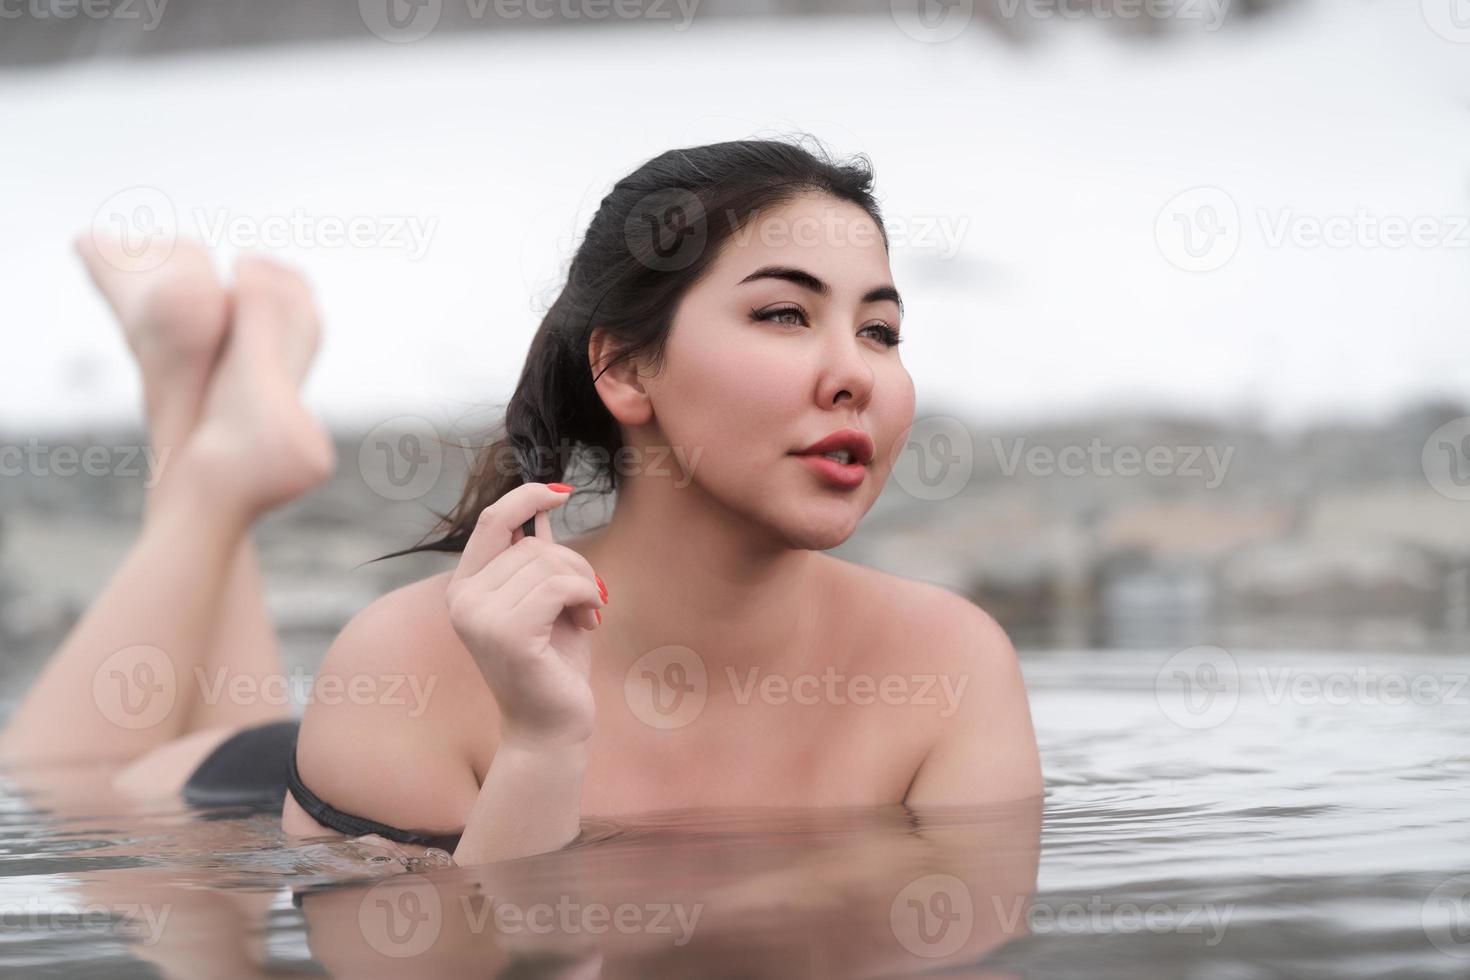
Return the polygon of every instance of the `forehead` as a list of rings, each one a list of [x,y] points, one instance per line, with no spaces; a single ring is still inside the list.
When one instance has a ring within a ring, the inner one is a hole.
[[[812,272],[840,291],[845,288],[865,290],[878,283],[891,282],[888,254],[880,227],[862,207],[824,195],[806,194],[766,211],[744,225],[726,241],[711,271],[725,282],[737,282],[748,272],[769,264],[793,266]]]

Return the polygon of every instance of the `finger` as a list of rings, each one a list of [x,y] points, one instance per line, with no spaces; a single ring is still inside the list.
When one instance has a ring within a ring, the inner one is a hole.
[[[538,562],[552,570],[565,564],[541,538],[532,537],[520,539],[490,562],[484,569],[464,582],[466,586],[477,592],[503,592],[511,604],[524,594],[527,581],[534,581],[541,573],[529,567]],[[530,579],[523,578],[527,574],[531,575]]]
[[[544,552],[536,546],[539,539],[518,537],[515,543],[494,558],[479,572],[463,581],[466,586],[477,592],[485,592],[499,590],[519,571]]]
[[[582,576],[568,573],[559,573],[545,579],[510,610],[510,614],[530,623],[541,624],[551,623],[565,611],[573,611],[577,608],[598,608],[604,605],[596,585]]]
[[[505,608],[512,608],[534,589],[547,579],[556,575],[577,574],[577,571],[555,555],[542,550],[515,572],[496,590],[499,600]]]
[[[606,603],[606,595],[590,564],[584,556],[563,545],[546,543],[544,538],[533,537],[520,540],[495,558],[479,573],[458,583],[459,587],[480,594],[494,594],[498,603],[507,608],[515,604],[548,575],[560,572],[580,575],[593,582]],[[601,623],[600,614],[589,608],[573,619],[586,628],[594,628]]]
[[[593,583],[599,594],[599,607],[606,605],[607,597],[604,587],[587,558],[578,552],[564,545],[554,543],[550,548],[550,553],[560,559],[570,572],[580,575]],[[573,621],[587,629],[593,629],[602,624],[602,615],[599,608],[584,606],[578,607],[578,611],[573,617]]]
[[[547,582],[558,577],[572,576],[587,581],[587,576],[561,562],[553,555],[544,555],[545,560],[539,559],[528,564],[519,571],[495,594],[501,609],[508,611],[513,609]],[[591,605],[583,605],[568,611],[571,619],[575,624],[588,629],[596,628],[601,622],[600,607],[606,603],[598,589],[598,603]],[[593,581],[593,589],[598,588]]]
[[[542,483],[528,483],[513,489],[482,511],[451,580],[455,581],[475,574],[513,543],[513,533],[523,523],[539,512],[561,505],[570,496],[565,492],[559,492]]]
[[[483,569],[470,579],[462,581],[477,592],[500,589],[521,569],[536,558],[544,556],[547,560],[559,564],[567,571],[581,574],[596,584],[597,576],[589,561],[578,552],[564,545],[549,543],[542,536],[519,540],[495,558]]]
[[[551,528],[549,513],[539,510],[536,515],[522,523],[513,536],[512,543],[523,537],[530,536],[539,537],[548,540],[555,540]],[[564,484],[549,484],[549,486],[567,486]]]

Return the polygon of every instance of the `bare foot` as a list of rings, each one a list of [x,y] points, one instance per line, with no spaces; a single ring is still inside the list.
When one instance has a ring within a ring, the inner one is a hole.
[[[167,243],[166,259],[143,271],[127,271],[108,261],[105,252],[90,233],[76,238],[73,246],[82,259],[91,278],[116,315],[142,373],[145,404],[155,443],[167,448],[183,442],[197,420],[212,369],[221,350],[229,317],[229,298],[216,277],[207,251],[197,242],[182,240]]]
[[[236,496],[253,513],[260,513],[303,494],[327,480],[335,465],[335,454],[329,435],[301,402],[298,391],[319,343],[320,321],[309,287],[296,271],[263,257],[245,256],[237,263],[232,324],[204,402],[202,419],[182,453],[191,465],[201,465],[221,491]]]

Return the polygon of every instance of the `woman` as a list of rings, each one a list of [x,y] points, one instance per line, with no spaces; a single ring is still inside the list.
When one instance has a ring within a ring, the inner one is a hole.
[[[979,804],[1036,797],[1042,781],[1024,689],[1011,643],[989,615],[955,594],[824,555],[850,536],[881,490],[913,422],[914,386],[899,357],[902,308],[867,167],[834,162],[795,143],[759,139],[667,151],[618,182],[593,216],[560,295],[543,319],[506,412],[505,437],[484,450],[458,504],[421,550],[460,552],[456,567],[383,596],[353,618],[330,647],[316,680],[362,697],[313,698],[300,723],[209,701],[192,679],[218,669],[259,678],[278,668],[245,532],[256,516],[323,480],[330,461],[327,442],[294,395],[316,342],[310,299],[294,274],[264,262],[241,263],[231,306],[201,256],[183,247],[150,279],[90,266],[132,339],[143,369],[154,441],[177,450],[153,494],[137,546],[18,709],[0,745],[10,760],[129,759],[118,783],[137,792],[284,792],[283,827],[290,835],[379,834],[414,855],[435,844],[465,864],[551,851],[576,837],[582,816],[723,805]],[[98,671],[124,681],[171,673],[179,682],[172,712],[148,727],[122,728],[96,707]],[[571,540],[553,541],[548,512],[568,502],[572,480],[619,492],[608,524]],[[558,449],[569,445],[597,472],[585,480]]]

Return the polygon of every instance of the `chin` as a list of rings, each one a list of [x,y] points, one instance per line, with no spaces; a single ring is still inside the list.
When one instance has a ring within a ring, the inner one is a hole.
[[[817,551],[825,551],[840,545],[853,535],[862,514],[839,515],[835,514],[828,516],[811,516],[805,519],[790,521],[778,529],[791,547]]]
[[[828,492],[803,484],[774,486],[749,483],[712,484],[703,487],[710,495],[725,503],[735,517],[756,529],[772,543],[807,550],[822,551],[837,547],[850,538],[874,501],[863,489],[833,499],[820,499]]]
[[[850,535],[845,534],[841,535],[814,535],[788,536],[787,540],[790,548],[812,551],[827,551],[837,547],[846,541]]]

